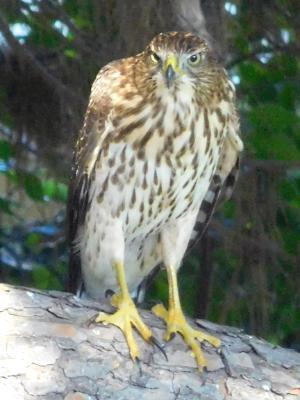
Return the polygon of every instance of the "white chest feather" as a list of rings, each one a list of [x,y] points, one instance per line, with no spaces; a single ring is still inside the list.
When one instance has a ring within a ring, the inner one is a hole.
[[[111,143],[105,151],[100,152],[95,167],[95,172],[91,190],[91,201],[84,228],[82,232],[81,251],[86,264],[84,272],[90,293],[99,291],[99,286],[113,289],[116,285],[114,274],[108,273],[113,259],[120,258],[125,251],[125,263],[131,264],[127,276],[129,287],[133,289],[151,269],[161,261],[161,256],[157,242],[159,233],[164,227],[189,215],[196,214],[207,191],[219,159],[222,138],[224,134],[224,125],[217,114],[210,114],[204,109],[195,117],[194,105],[188,99],[190,94],[186,92],[174,100],[162,104],[161,110],[155,115],[146,107],[137,119],[144,118],[144,123],[138,126],[123,140]],[[120,131],[133,122],[128,117],[119,127]],[[101,268],[98,268],[99,260],[101,258]],[[140,262],[144,263],[143,269]]]

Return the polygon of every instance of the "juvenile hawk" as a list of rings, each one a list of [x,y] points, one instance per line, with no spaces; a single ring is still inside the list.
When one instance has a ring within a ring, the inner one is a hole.
[[[195,355],[200,370],[206,363],[196,339],[218,346],[219,340],[194,329],[188,325],[181,308],[177,284],[177,271],[188,246],[199,237],[209,220],[220,192],[226,195],[235,180],[242,143],[238,135],[239,126],[235,103],[234,88],[225,71],[216,61],[204,40],[190,33],[170,32],[157,35],[142,53],[132,57],[112,62],[101,69],[93,85],[83,127],[76,145],[68,209],[71,253],[70,260],[70,273],[71,289],[75,289],[80,276],[80,267],[86,292],[95,299],[103,299],[107,291],[117,292],[112,298],[112,305],[116,307],[116,312],[112,315],[100,313],[95,321],[117,325],[125,334],[132,359],[137,359],[139,352],[131,330],[133,326],[146,341],[152,342],[152,333],[142,320],[130,296],[153,269],[162,263],[167,271],[169,286],[169,307],[167,311],[161,304],[154,307],[154,313],[164,319],[167,325],[166,340],[175,332],[180,333]]]

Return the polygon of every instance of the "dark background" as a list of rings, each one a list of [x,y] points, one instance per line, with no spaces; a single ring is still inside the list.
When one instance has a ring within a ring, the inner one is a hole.
[[[245,144],[240,178],[232,199],[219,209],[206,235],[186,260],[180,273],[181,289],[185,311],[191,315],[242,327],[251,333],[265,337],[272,342],[300,348],[300,57],[300,2],[296,0],[239,1],[197,0],[102,0],[0,0],[0,278],[3,282],[34,286],[45,289],[63,289],[66,278],[67,253],[64,235],[65,206],[74,139],[82,122],[91,84],[99,68],[111,60],[139,52],[156,33],[169,30],[189,30],[205,37],[225,64],[237,89],[243,139]],[[166,277],[162,272],[148,294],[147,305],[160,298],[165,300],[167,295]]]

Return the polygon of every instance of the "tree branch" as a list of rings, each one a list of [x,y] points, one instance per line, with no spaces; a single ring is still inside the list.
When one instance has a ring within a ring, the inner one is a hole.
[[[201,374],[195,367],[195,362],[179,336],[164,347],[168,357],[167,362],[159,351],[137,338],[141,353],[140,362],[134,364],[129,358],[127,346],[120,331],[113,326],[93,325],[87,328],[86,321],[100,310],[109,311],[108,306],[91,301],[80,301],[68,293],[48,292],[1,284],[0,289],[0,320],[1,326],[0,357],[0,391],[5,399],[40,400],[110,399],[119,397],[125,400],[148,399],[152,398],[163,399],[251,400],[255,399],[274,400],[291,399],[300,394],[300,354],[294,351],[272,346],[264,341],[244,334],[237,328],[216,325],[202,320],[195,320],[202,330],[211,332],[222,340],[222,347],[217,351],[206,344],[202,346],[208,362],[208,371]],[[141,313],[145,321],[152,329],[157,338],[162,341],[163,326],[160,320],[145,310]]]
[[[50,0],[45,0],[37,4],[45,13],[49,13],[53,14],[56,18],[64,23],[70,30],[74,36],[72,43],[79,51],[85,54],[94,59],[95,53],[95,49],[88,46],[87,43],[87,38],[84,37],[81,30],[77,28],[75,24],[71,20],[67,14],[64,10],[62,5],[55,3]]]
[[[250,52],[245,54],[241,54],[226,63],[226,68],[230,69],[243,62],[249,60],[253,60],[255,59],[258,63],[259,61],[257,58],[258,55],[273,53],[286,53],[289,55],[293,55],[297,57],[299,57],[300,53],[300,49],[299,46],[293,45],[277,44],[273,42],[271,47],[261,47],[257,48]]]
[[[242,165],[247,167],[254,168],[259,168],[271,171],[275,171],[282,170],[282,171],[293,168],[299,168],[300,170],[300,161],[296,160],[270,160],[272,159],[266,160],[261,160],[247,158],[242,160]]]
[[[78,97],[77,93],[67,87],[60,81],[55,77],[49,73],[46,69],[29,50],[26,46],[20,44],[18,40],[14,36],[11,32],[8,25],[3,16],[0,12],[0,29],[6,40],[9,45],[16,53],[22,61],[26,61],[31,66],[32,70],[44,79],[58,94],[69,97]]]

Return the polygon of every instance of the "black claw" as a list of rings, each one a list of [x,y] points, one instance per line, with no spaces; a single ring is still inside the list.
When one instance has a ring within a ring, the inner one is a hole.
[[[176,336],[175,332],[171,332],[170,337],[168,341],[172,341],[175,337]]]
[[[142,365],[140,360],[137,356],[135,359],[135,361],[138,367],[140,376],[142,376],[143,372],[142,369]]]
[[[166,353],[164,349],[162,344],[153,336],[151,336],[149,340],[153,345],[159,349],[164,356],[166,360],[167,362],[168,360],[168,358]]]
[[[105,293],[105,297],[107,298],[108,297],[112,297],[115,293],[113,290],[109,289],[107,289]]]

